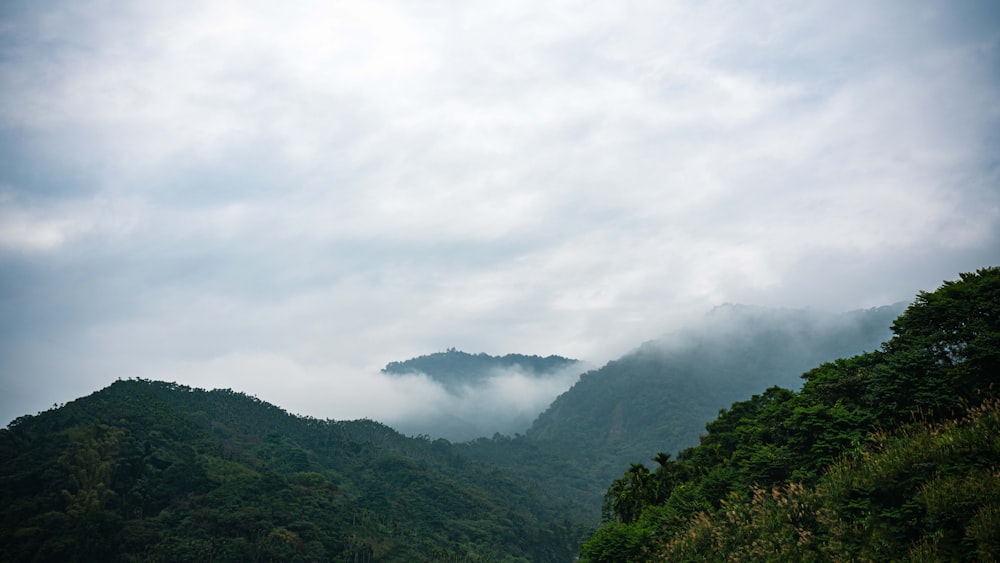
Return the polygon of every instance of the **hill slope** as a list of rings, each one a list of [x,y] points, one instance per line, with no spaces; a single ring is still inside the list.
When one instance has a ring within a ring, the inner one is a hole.
[[[129,380],[121,382],[55,410],[18,419],[0,433],[0,560],[68,561],[121,560],[332,560],[339,561],[504,560],[567,561],[577,550],[581,528],[563,521],[564,510],[541,491],[496,471],[451,455],[448,443],[407,438],[373,421],[337,422],[296,417],[252,397],[226,390],[206,391],[167,383]]]
[[[892,325],[894,336],[877,351],[827,363],[808,372],[800,392],[775,387],[733,405],[709,425],[698,446],[681,452],[676,462],[659,455],[654,472],[636,463],[611,485],[605,498],[605,525],[583,547],[585,561],[703,560],[772,558],[786,561],[910,560],[988,561],[1000,556],[1000,403],[1000,268],[984,268],[920,296]]]
[[[646,343],[637,350],[594,371],[583,374],[577,384],[556,399],[549,408],[538,417],[524,437],[481,440],[459,450],[475,459],[488,461],[534,479],[574,501],[596,521],[602,497],[609,483],[619,475],[623,464],[649,461],[658,451],[675,452],[696,444],[707,422],[734,401],[775,385],[798,386],[802,372],[827,361],[875,348],[890,335],[889,324],[903,309],[902,303],[897,305],[840,314],[827,314],[798,310],[780,310],[732,305],[720,307],[710,313],[704,323],[669,339]]]

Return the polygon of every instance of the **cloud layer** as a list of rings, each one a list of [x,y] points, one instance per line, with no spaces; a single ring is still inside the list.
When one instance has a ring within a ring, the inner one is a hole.
[[[1000,88],[1000,17],[991,2],[884,2],[846,7],[840,2],[762,2],[751,7],[725,2],[504,2],[489,6],[444,1],[347,3],[139,2],[117,6],[87,1],[19,4],[0,8],[0,415],[7,420],[93,390],[118,377],[143,376],[252,391],[293,411],[342,419],[414,408],[375,374],[386,363],[455,346],[470,352],[556,354],[603,362],[723,301],[847,310],[896,302],[967,269],[1000,262]]]

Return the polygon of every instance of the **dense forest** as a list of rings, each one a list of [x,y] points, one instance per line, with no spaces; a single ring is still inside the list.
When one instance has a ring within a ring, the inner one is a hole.
[[[293,416],[256,398],[226,390],[206,391],[163,382],[128,380],[39,415],[19,418],[0,434],[0,560],[7,561],[467,561],[568,561],[578,550],[584,527],[565,521],[566,508],[537,487],[452,454],[448,442],[407,438],[374,421],[335,422]]]
[[[1000,268],[989,268],[966,274],[931,293],[923,292],[892,325],[893,337],[878,350],[821,365],[803,375],[805,382],[799,392],[776,387],[734,404],[709,425],[699,445],[685,450],[674,460],[666,453],[655,456],[655,470],[636,462],[606,491],[603,526],[585,543],[582,554],[585,561],[711,560],[852,561],[914,560],[994,561],[1000,554],[1000,352]]]
[[[985,268],[918,295],[910,306],[853,312],[833,322],[804,313],[726,306],[713,313],[716,324],[682,342],[652,342],[584,377],[550,406],[524,435],[490,437],[459,444],[403,435],[379,422],[322,420],[296,416],[256,398],[230,390],[205,390],[149,380],[124,380],[58,408],[17,419],[0,432],[0,561],[171,561],[204,560],[295,561],[565,561],[616,562],[662,560],[884,561],[992,561],[1000,550],[1000,268]],[[477,356],[451,351],[414,360],[438,362]]]
[[[905,309],[903,304],[838,314],[792,309],[771,309],[733,305],[719,306],[700,322],[686,327],[680,334],[645,343],[633,352],[581,376],[580,380],[551,404],[522,436],[494,436],[455,446],[462,455],[503,467],[506,471],[530,478],[574,503],[579,518],[598,523],[602,498],[609,483],[621,474],[623,462],[649,460],[658,450],[673,453],[697,444],[707,422],[732,403],[776,385],[799,387],[802,373],[824,362],[874,349],[890,336],[889,324]]]

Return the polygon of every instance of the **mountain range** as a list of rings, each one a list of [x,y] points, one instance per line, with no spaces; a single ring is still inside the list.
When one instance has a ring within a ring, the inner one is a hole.
[[[581,552],[590,561],[642,560],[639,554],[661,549],[655,529],[677,525],[685,519],[723,509],[726,490],[740,499],[757,483],[804,477],[824,488],[821,473],[846,448],[863,448],[864,437],[911,412],[905,404],[929,405],[953,392],[962,392],[949,408],[956,412],[993,388],[976,378],[996,368],[1000,269],[964,275],[958,290],[947,284],[936,294],[919,294],[916,302],[838,314],[729,305],[716,308],[701,322],[644,344],[602,367],[562,380],[566,388],[521,432],[450,441],[423,433],[409,436],[372,420],[338,421],[296,416],[257,398],[227,389],[208,391],[165,382],[127,379],[60,407],[14,420],[0,435],[0,559],[15,561],[160,560],[511,561],[571,561]],[[526,381],[553,381],[585,365],[564,357],[471,354],[453,349],[387,365],[383,372],[394,377],[427,377],[457,394],[491,389],[489,383],[512,373]],[[993,459],[995,447],[979,440],[977,459]],[[812,429],[835,423],[833,436]],[[819,446],[795,437],[808,431]],[[935,298],[946,304],[925,308]]]
[[[720,306],[709,313],[705,321],[678,334],[645,343],[630,353],[586,374],[542,412],[523,436],[482,439],[458,447],[469,458],[499,465],[509,471],[540,482],[578,504],[581,512],[596,521],[602,497],[610,482],[620,475],[623,464],[649,462],[659,452],[674,453],[696,444],[707,423],[732,402],[776,385],[798,389],[803,372],[821,363],[875,349],[891,334],[889,327],[905,306],[900,304],[838,314],[792,309],[772,309],[735,305]]]

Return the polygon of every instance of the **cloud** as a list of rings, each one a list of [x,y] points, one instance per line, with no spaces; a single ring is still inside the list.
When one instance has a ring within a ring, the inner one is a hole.
[[[1000,258],[1000,192],[996,167],[1000,53],[997,9],[981,4],[885,2],[846,10],[838,3],[732,5],[700,2],[553,3],[506,2],[486,7],[445,2],[340,4],[297,2],[280,7],[217,1],[108,7],[99,2],[55,2],[1,8],[0,33],[0,328],[0,413],[10,418],[103,386],[115,378],[177,370],[239,390],[239,370],[256,361],[293,387],[332,391],[332,381],[446,347],[491,353],[562,354],[600,363],[725,301],[844,310],[894,302]],[[355,416],[347,407],[331,401],[327,417]]]
[[[465,441],[497,433],[512,435],[524,432],[538,415],[559,395],[571,387],[589,367],[578,365],[565,368],[556,373],[540,377],[515,369],[498,370],[480,384],[463,386],[455,392],[440,393],[443,388],[439,383],[428,380],[425,375],[403,376],[398,387],[410,386],[408,391],[418,393],[404,395],[408,407],[383,413],[380,419],[403,432],[412,435],[422,434],[457,441]],[[412,378],[416,378],[420,386],[413,386]],[[396,388],[396,382],[394,377],[390,384]],[[412,397],[421,397],[415,402]]]
[[[142,370],[136,376],[212,388],[235,388],[281,406],[296,414],[325,418],[334,411],[339,419],[371,418],[388,424],[409,435],[425,435],[457,441],[463,441],[500,432],[510,435],[526,430],[536,416],[546,408],[556,396],[569,388],[588,367],[584,365],[571,366],[541,378],[516,368],[497,370],[483,381],[449,390],[439,382],[422,373],[395,375],[334,363],[311,364],[298,362],[281,355],[249,352],[228,354],[203,361],[174,362],[168,365]]]

